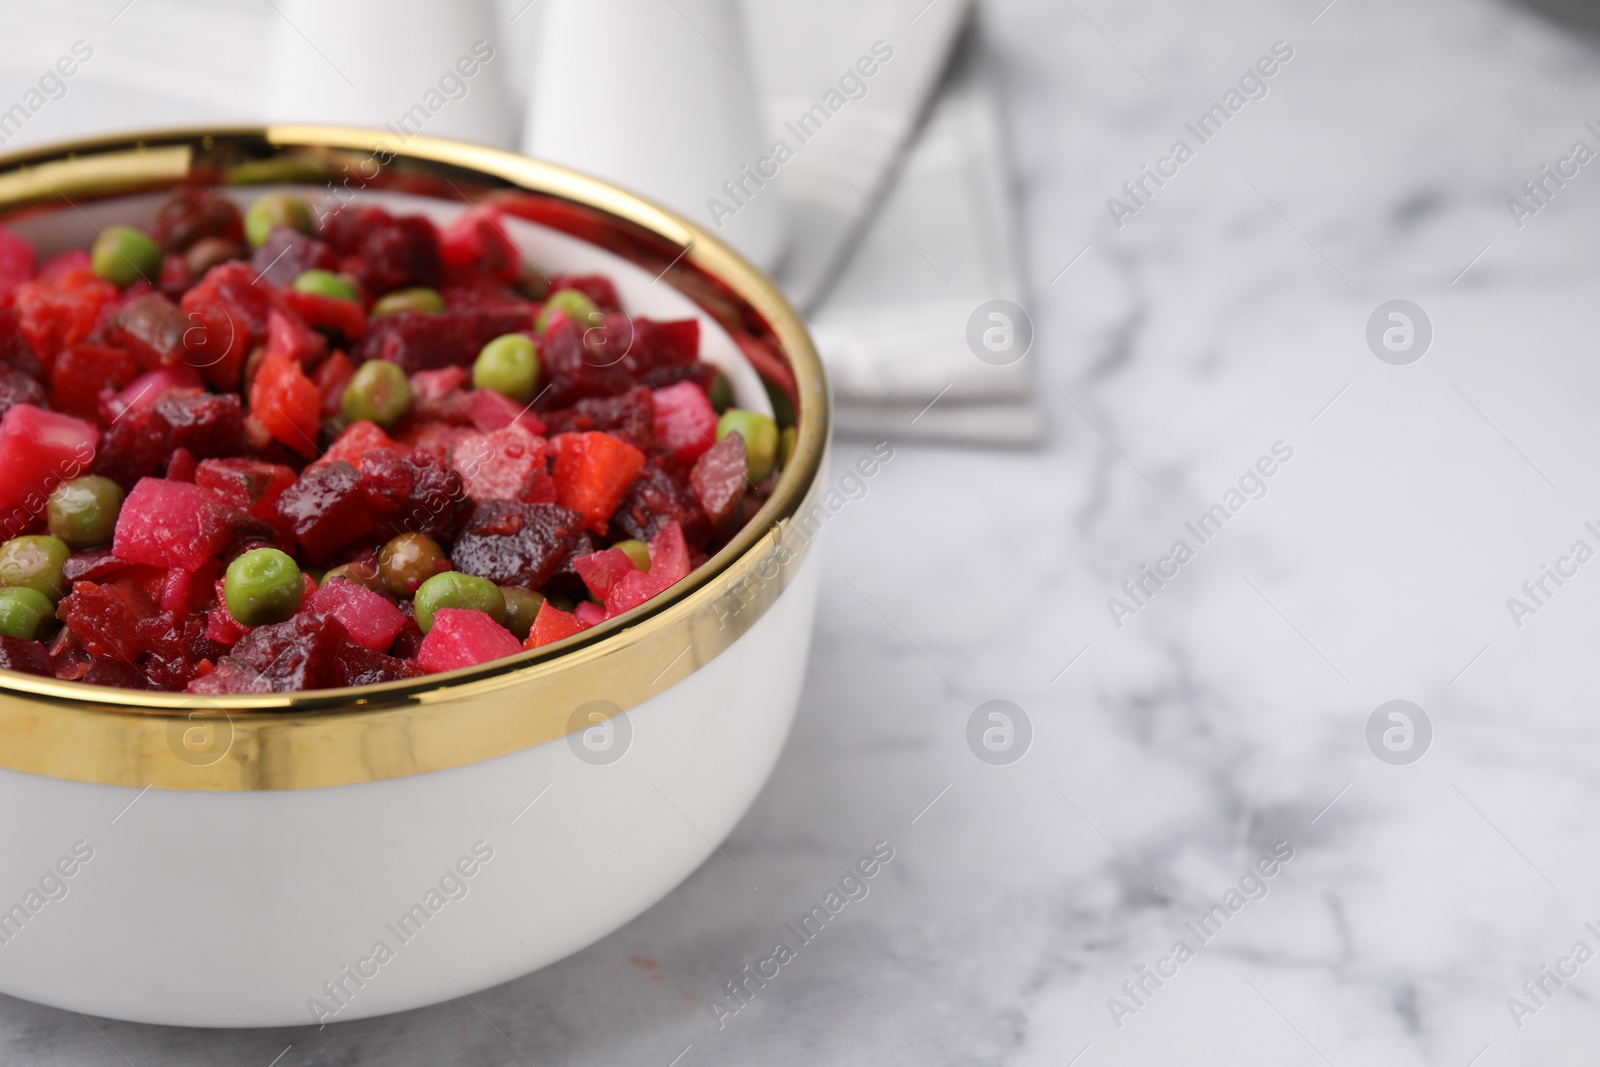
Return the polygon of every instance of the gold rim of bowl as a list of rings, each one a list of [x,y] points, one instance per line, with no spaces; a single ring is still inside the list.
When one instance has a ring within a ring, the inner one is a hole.
[[[553,645],[478,667],[370,687],[277,694],[214,696],[115,689],[0,670],[0,767],[53,777],[112,785],[192,790],[294,789],[379,781],[467,765],[558,739],[665,691],[726,650],[770,608],[796,573],[821,522],[817,502],[828,432],[828,401],[822,367],[801,319],[770,280],[726,245],[681,217],[599,180],[507,152],[417,136],[404,141],[382,131],[299,125],[174,131],[83,141],[0,157],[0,221],[181,185],[299,185],[339,200],[368,191],[398,191],[469,204],[488,202],[612,252],[674,286],[726,329],[766,382],[791,396],[796,413],[797,445],[768,502],[725,548],[665,594],[617,618]]]

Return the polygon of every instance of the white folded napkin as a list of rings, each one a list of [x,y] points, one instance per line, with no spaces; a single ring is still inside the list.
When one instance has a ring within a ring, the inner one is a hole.
[[[1023,286],[994,70],[979,38],[965,44],[927,119],[898,166],[893,185],[878,204],[838,278],[811,315],[812,332],[828,366],[837,403],[836,423],[841,433],[1017,445],[1036,443],[1043,435],[1043,420],[1025,347],[1032,327],[991,304],[1000,300],[1024,309],[1028,303]],[[998,328],[1016,331],[1007,352],[994,352],[984,345],[985,335]]]

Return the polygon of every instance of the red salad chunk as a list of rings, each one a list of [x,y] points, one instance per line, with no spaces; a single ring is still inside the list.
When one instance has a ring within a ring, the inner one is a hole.
[[[482,611],[454,609],[441,609],[435,615],[432,626],[423,641],[417,660],[424,671],[435,673],[473,666],[516,654],[523,649],[512,634]]]
[[[28,242],[0,227],[0,308],[11,306],[18,289],[33,276],[35,257],[34,249]]]
[[[80,419],[39,408],[29,404],[20,404],[9,409],[0,421],[0,520],[10,524],[19,516],[36,516],[44,510],[48,494],[60,482],[77,476],[92,464],[100,435],[94,426]]]
[[[163,568],[180,567],[195,571],[226,545],[241,512],[224,504],[215,492],[197,485],[156,478],[143,478],[127,496],[117,522],[112,550],[119,559]]]
[[[463,211],[447,226],[362,203],[301,214],[290,201],[188,185],[126,224],[106,225],[93,248],[40,249],[0,225],[0,581],[30,586],[29,609],[0,613],[0,670],[110,687],[213,695],[282,693],[398,683],[489,663],[561,641],[660,597],[721,548],[768,497],[776,478],[750,483],[750,469],[780,468],[794,438],[753,410],[724,422],[728,381],[702,358],[699,320],[660,321],[630,315],[609,277],[557,273],[526,261],[497,198]],[[517,611],[505,619],[485,583],[496,585]]]
[[[406,616],[391,600],[348,579],[336,577],[307,598],[306,605],[310,610],[333,616],[341,623],[354,641],[373,651],[382,652],[387,651],[405,625]]]

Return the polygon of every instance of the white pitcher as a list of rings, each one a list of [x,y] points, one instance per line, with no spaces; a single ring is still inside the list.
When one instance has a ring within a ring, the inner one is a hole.
[[[756,73],[751,67],[738,0],[538,0],[541,24],[523,145],[528,154],[606,179],[671,208],[725,240],[764,269],[776,266],[784,246],[784,207],[777,189],[758,172],[766,150]]]
[[[273,13],[265,107],[272,120],[325,122],[387,129],[400,144],[418,134],[464,140],[499,147],[515,147],[516,114],[506,90],[511,59],[498,41],[493,0],[279,0]]]

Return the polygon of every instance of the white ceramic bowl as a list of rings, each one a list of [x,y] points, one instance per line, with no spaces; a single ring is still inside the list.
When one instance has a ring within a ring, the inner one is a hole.
[[[510,154],[421,139],[393,147],[373,132],[290,127],[166,134],[71,145],[0,160],[0,220],[50,251],[87,244],[97,223],[141,218],[174,182],[294,183],[311,195],[402,198],[401,208],[451,217],[469,200],[495,199],[521,213],[512,234],[543,269],[612,275],[630,311],[658,317],[700,316],[707,355],[730,371],[743,406],[768,405],[763,379],[796,411],[797,450],[769,504],[728,548],[655,602],[554,646],[467,671],[359,690],[213,699],[112,690],[0,672],[0,855],[0,992],[59,1007],[140,1022],[205,1026],[266,1026],[349,1020],[446,1001],[534,970],[588,945],[651,906],[707,858],[749,806],[771,770],[796,710],[815,610],[818,564],[813,542],[828,513],[817,501],[827,439],[827,399],[818,360],[795,313],[750,265],[684,221],[603,184]]]

